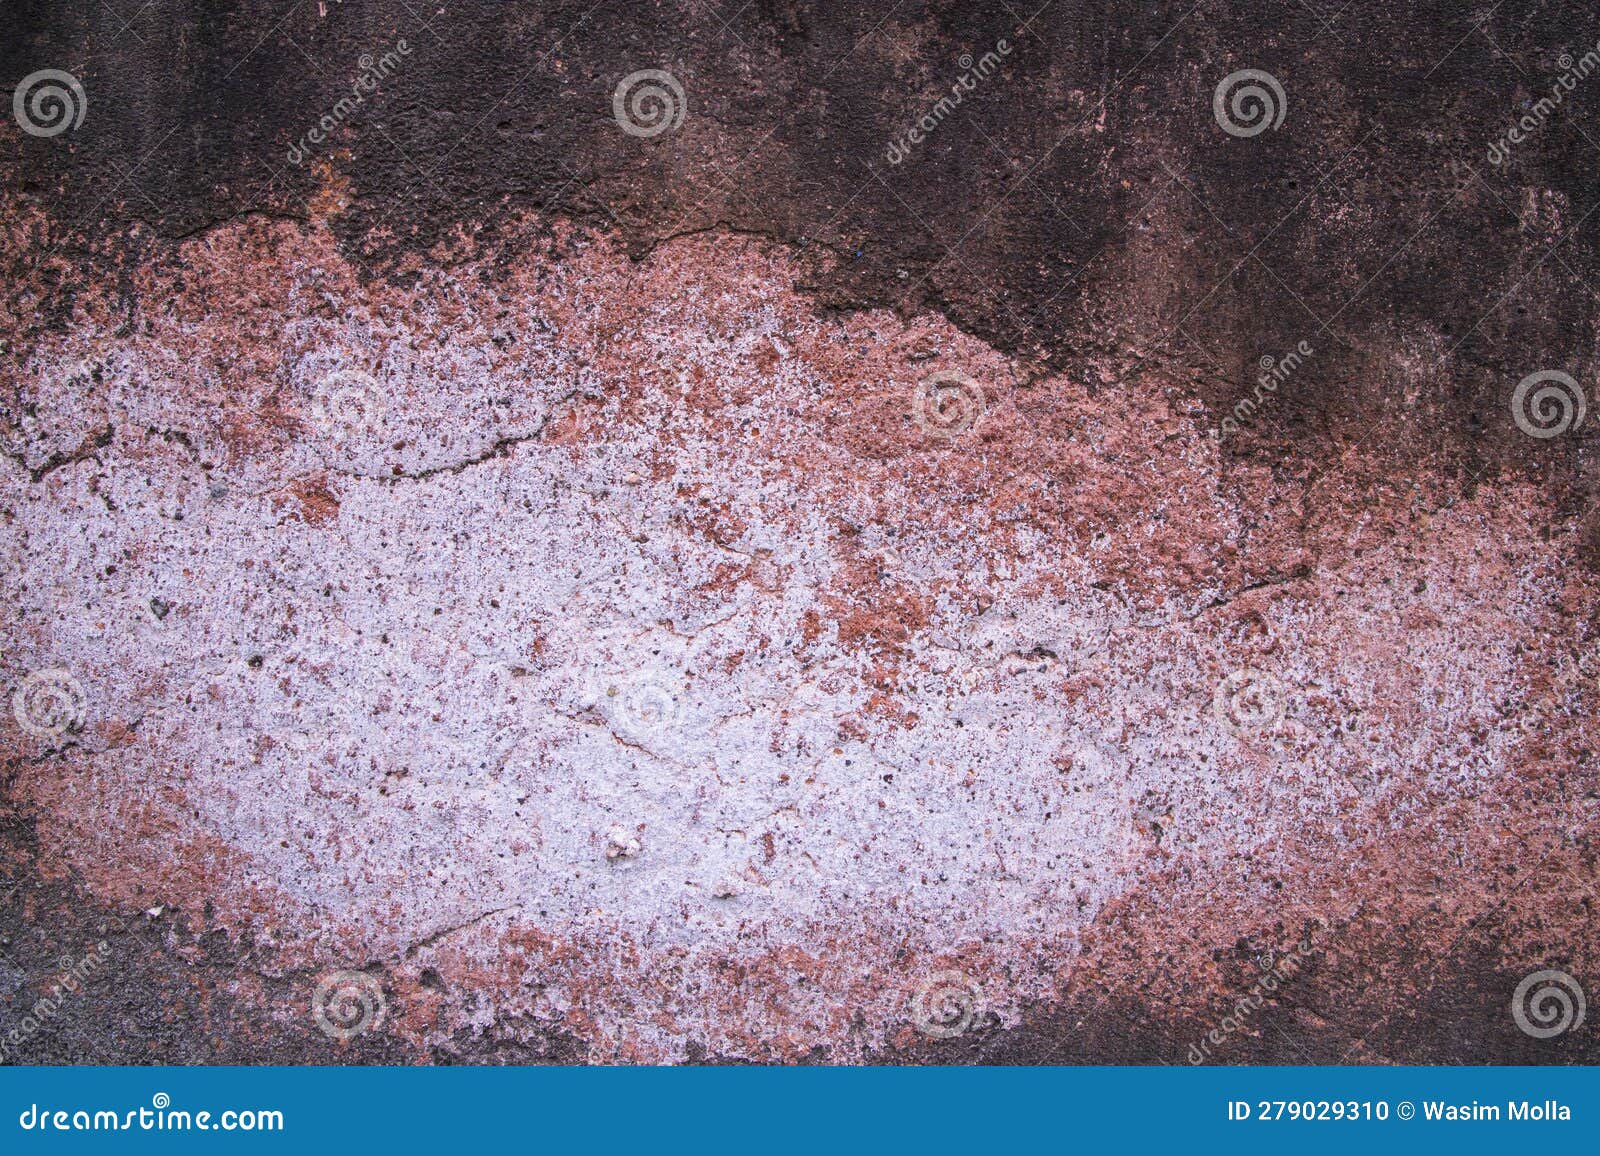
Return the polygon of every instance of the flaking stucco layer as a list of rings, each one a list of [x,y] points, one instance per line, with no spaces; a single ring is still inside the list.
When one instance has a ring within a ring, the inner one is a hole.
[[[1586,530],[1531,470],[1476,481],[1353,438],[1312,465],[1233,453],[1178,365],[1088,356],[1069,373],[1004,353],[929,310],[827,312],[805,288],[817,257],[725,229],[668,240],[639,260],[605,232],[531,216],[418,259],[407,276],[372,276],[322,224],[246,216],[163,248],[131,269],[85,273],[61,324],[29,327],[5,348],[0,505],[0,664],[11,687],[38,671],[66,672],[82,705],[74,730],[40,737],[5,713],[6,875],[29,930],[12,955],[112,936],[125,977],[159,973],[165,1054],[225,1033],[231,1053],[328,1059],[861,1060],[889,1057],[1180,1059],[1275,962],[1310,945],[1235,1047],[1274,1027],[1323,1058],[1417,1058],[1404,1022],[1451,999],[1493,1007],[1500,1055],[1520,1046],[1498,985],[1556,953],[1573,974],[1594,975],[1596,585]],[[382,1026],[348,1044],[324,1038],[309,1009],[319,976],[365,971],[383,992]],[[11,248],[46,226],[14,204]]]

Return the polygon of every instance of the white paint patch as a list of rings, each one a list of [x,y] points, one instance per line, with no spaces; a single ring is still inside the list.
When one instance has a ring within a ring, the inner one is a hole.
[[[286,897],[300,923],[274,929],[279,942],[353,944],[353,960],[403,958],[409,946],[489,912],[561,940],[623,937],[642,954],[638,972],[676,975],[662,1021],[558,986],[527,1005],[551,1021],[584,1000],[597,1037],[670,1059],[692,1039],[747,1052],[755,1036],[860,1049],[906,1024],[906,1001],[890,979],[848,1044],[810,996],[729,1015],[694,996],[720,959],[762,956],[825,925],[847,939],[869,924],[932,956],[1005,958],[1006,945],[1056,945],[1046,974],[1015,960],[989,1006],[1048,993],[1069,968],[1075,938],[1108,902],[1179,858],[1229,888],[1238,854],[1320,827],[1331,846],[1365,829],[1405,783],[1469,791],[1508,754],[1500,697],[1517,679],[1517,649],[1536,640],[1551,594],[1534,565],[1480,576],[1472,555],[1503,539],[1492,505],[1445,515],[1403,569],[1388,552],[1253,598],[1271,613],[1271,645],[1243,638],[1224,611],[1149,610],[1143,589],[1105,581],[1095,545],[1072,551],[971,492],[957,502],[932,490],[946,443],[887,463],[854,457],[822,416],[847,388],[820,373],[824,351],[859,344],[884,365],[902,327],[886,315],[826,323],[766,279],[732,290],[688,256],[640,272],[602,253],[535,293],[424,286],[406,318],[349,298],[339,321],[293,320],[282,328],[280,371],[237,382],[183,352],[192,335],[161,325],[126,341],[86,331],[33,365],[35,413],[15,447],[33,465],[107,424],[114,444],[36,484],[10,465],[3,474],[7,675],[61,665],[87,687],[87,733],[71,759],[75,812],[42,819],[52,850],[86,870],[146,839],[151,812],[167,816],[170,846],[204,833],[232,849],[231,886],[171,900],[226,910],[239,883]],[[310,414],[320,380],[346,369],[372,375],[388,402],[367,427],[308,433],[263,453],[229,452],[229,421],[262,422],[268,399]],[[874,557],[883,600],[911,595],[931,609],[897,658],[835,639],[844,571]],[[1281,721],[1267,734],[1241,737],[1212,714],[1218,682],[1245,665],[1269,670],[1286,691]],[[995,380],[1003,365],[941,322],[920,321],[968,372]],[[338,514],[319,524],[301,519],[291,485],[324,474]],[[865,935],[840,971],[894,977],[893,944]],[[1166,406],[1156,385],[1129,382],[1118,424],[1160,420]],[[1172,452],[1171,472],[1202,483],[1215,464],[1195,447]],[[101,386],[59,386],[70,365],[100,363]],[[927,368],[909,362],[884,388],[904,397]],[[139,724],[133,739],[101,755],[110,721]],[[607,292],[652,303],[635,312],[600,309]],[[1213,492],[1220,522],[1236,529],[1248,519]],[[1115,533],[1146,533],[1148,512],[1133,510]],[[1045,387],[1090,412],[1069,381]],[[150,430],[182,430],[192,452]],[[1487,608],[1477,583],[1501,584]],[[764,371],[758,345],[781,355]]]

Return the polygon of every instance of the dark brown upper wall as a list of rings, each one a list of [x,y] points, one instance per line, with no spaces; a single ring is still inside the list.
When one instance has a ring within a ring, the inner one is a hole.
[[[385,276],[463,228],[489,242],[506,212],[530,208],[620,231],[638,253],[676,233],[718,226],[763,233],[822,255],[812,289],[824,305],[932,307],[1007,351],[1113,388],[1117,370],[1152,357],[1182,368],[1196,394],[1220,414],[1249,389],[1259,362],[1307,342],[1315,349],[1285,407],[1232,448],[1279,450],[1379,421],[1405,441],[1454,446],[1468,469],[1540,450],[1546,463],[1581,452],[1583,437],[1536,447],[1504,421],[1511,387],[1531,371],[1559,367],[1594,389],[1600,193],[1600,73],[1582,79],[1502,165],[1488,149],[1600,39],[1600,14],[1572,0],[1398,4],[1380,0],[1127,0],[986,3],[693,0],[490,4],[371,0],[255,0],[210,4],[116,0],[108,5],[27,0],[9,5],[0,69],[6,92],[38,68],[66,68],[83,81],[90,109],[78,130],[44,140],[22,135],[8,116],[0,141],[9,183],[49,212],[57,241],[124,232],[136,220],[170,240],[248,211],[309,218],[332,180],[345,192],[334,220],[348,251]],[[622,76],[653,67],[672,73],[686,94],[682,126],[652,139],[623,133],[612,116],[612,94]],[[1245,138],[1223,132],[1212,113],[1217,84],[1241,68],[1272,73],[1288,98],[1282,127]],[[411,52],[334,136],[296,166],[287,154],[351,90],[364,56],[378,57],[404,39]],[[1005,40],[1011,49],[899,164],[887,153],[975,61]],[[1423,365],[1422,400],[1397,412],[1396,395],[1415,388]]]

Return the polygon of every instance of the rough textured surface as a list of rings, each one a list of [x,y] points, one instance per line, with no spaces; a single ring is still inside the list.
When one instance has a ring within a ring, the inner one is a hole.
[[[308,3],[126,12],[24,2],[0,62],[8,86],[46,66],[72,70],[88,95],[82,126],[44,139],[3,124],[0,668],[21,706],[0,718],[0,1024],[9,1030],[100,941],[110,953],[14,1051],[27,1060],[1192,1062],[1205,1061],[1594,1061],[1593,1021],[1546,1039],[1519,1030],[1511,994],[1527,974],[1556,968],[1596,992],[1597,578],[1593,417],[1548,440],[1518,428],[1512,390],[1531,372],[1559,368],[1595,400],[1597,239],[1586,83],[1503,165],[1483,152],[1600,34],[1592,11],[1537,3],[1469,13],[1450,5],[1066,4],[1045,6],[710,4],[412,7]],[[1280,129],[1238,138],[1213,119],[1213,88],[1242,67],[1269,69],[1288,93]],[[622,131],[611,93],[635,70],[666,69],[685,92],[682,124],[654,137]],[[408,52],[327,143],[287,157],[365,64],[404,39]],[[1003,63],[898,164],[884,152],[1002,38]],[[74,700],[70,730],[23,726],[43,672]],[[1294,368],[1240,427],[1216,438],[1266,359]],[[359,1032],[338,1031],[337,988],[366,999]]]

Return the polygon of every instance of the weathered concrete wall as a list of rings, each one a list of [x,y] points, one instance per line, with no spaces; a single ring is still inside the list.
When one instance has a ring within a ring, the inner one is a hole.
[[[229,9],[19,4],[0,72],[19,104],[1,128],[0,481],[6,717],[0,720],[0,1026],[28,1060],[661,1061],[1593,1060],[1592,1023],[1545,1035],[1516,988],[1594,991],[1598,526],[1593,512],[1597,194],[1591,174],[1600,18],[1574,5],[1323,5],[1207,4],[897,5],[244,3]],[[1267,119],[1224,78],[1254,68]]]

